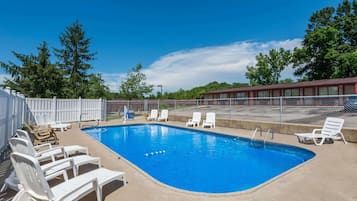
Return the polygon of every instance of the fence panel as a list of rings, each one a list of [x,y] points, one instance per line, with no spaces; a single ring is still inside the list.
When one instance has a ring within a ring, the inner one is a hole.
[[[2,154],[6,150],[7,146],[8,139],[15,135],[16,129],[21,127],[26,119],[24,115],[26,111],[24,104],[25,99],[19,94],[13,91],[0,89],[0,106],[1,104],[0,111],[0,153]]]
[[[104,105],[102,99],[60,99],[54,98],[50,99],[38,98],[26,98],[26,103],[30,110],[29,117],[33,123],[42,124],[47,124],[53,122],[70,122],[96,120],[104,120],[103,115],[103,109]]]

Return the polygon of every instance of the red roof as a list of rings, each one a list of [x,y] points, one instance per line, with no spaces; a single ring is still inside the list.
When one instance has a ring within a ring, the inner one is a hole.
[[[236,92],[257,91],[279,89],[300,88],[307,87],[330,86],[334,86],[340,84],[356,84],[357,82],[357,77],[350,77],[352,78],[348,78],[328,79],[322,80],[308,81],[293,83],[280,84],[268,85],[260,86],[244,87],[228,89],[207,92],[204,94],[214,94],[225,93]]]

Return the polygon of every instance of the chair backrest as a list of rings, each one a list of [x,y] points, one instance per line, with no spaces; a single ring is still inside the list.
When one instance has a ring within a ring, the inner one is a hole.
[[[11,138],[9,141],[10,146],[13,152],[17,152],[28,155],[35,157],[36,155],[36,153],[34,148],[31,142],[28,141],[24,139],[20,138]]]
[[[43,172],[37,159],[31,156],[15,152],[11,154],[11,160],[18,178],[23,187],[24,191],[28,193],[32,197],[39,200],[53,200],[54,196],[46,180]]]
[[[158,110],[156,109],[152,109],[154,110],[151,110],[150,118],[157,118],[158,114]]]
[[[206,122],[213,123],[215,123],[215,113],[213,112],[209,112],[207,113],[206,114]]]
[[[161,110],[161,114],[160,117],[166,119],[168,118],[168,110]]]
[[[22,139],[26,140],[30,142],[32,142],[32,141],[27,131],[19,129],[17,129],[16,132],[17,136]]]
[[[193,114],[192,121],[195,122],[200,122],[201,120],[201,112],[193,112]]]
[[[321,133],[323,135],[330,136],[334,136],[338,135],[341,131],[344,123],[344,119],[332,117],[327,117],[324,123]]]

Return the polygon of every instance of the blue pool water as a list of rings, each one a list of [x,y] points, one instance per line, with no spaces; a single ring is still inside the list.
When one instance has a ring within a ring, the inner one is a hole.
[[[314,153],[297,147],[279,144],[267,143],[264,145],[260,142],[252,142],[248,139],[176,127],[157,124],[135,124],[120,126],[83,129],[83,131],[108,147],[112,150],[128,160],[159,181],[168,185],[181,189],[198,192],[217,193],[223,193],[240,191],[249,189],[263,183],[284,172],[314,157]]]

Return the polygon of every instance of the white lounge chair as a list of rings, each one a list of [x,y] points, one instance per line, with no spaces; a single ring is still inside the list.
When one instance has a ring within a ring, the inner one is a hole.
[[[326,139],[330,139],[337,140],[342,139],[346,145],[346,143],[347,143],[342,132],[341,131],[344,123],[344,119],[331,117],[327,117],[325,121],[322,129],[313,129],[312,133],[295,133],[295,134],[298,138],[299,142],[303,142],[307,139],[312,139],[315,144],[318,145],[322,145]],[[317,139],[321,139],[319,143]]]
[[[50,175],[55,172],[56,172],[61,169],[68,169],[72,168],[74,176],[78,175],[79,170],[79,166],[90,163],[95,164],[99,167],[101,166],[100,158],[98,157],[94,157],[87,155],[77,155],[71,157],[58,160],[48,163],[45,164],[41,166],[45,172],[45,175]],[[35,158],[38,158],[32,147],[31,143],[26,140],[19,138],[11,138],[9,141],[10,146],[13,152],[16,152],[29,155]],[[53,167],[51,166],[56,166],[57,167]]]
[[[157,120],[160,121],[168,121],[168,110],[164,109],[166,110],[161,110],[161,113]]]
[[[210,112],[206,113],[206,118],[203,122],[202,125],[203,129],[205,127],[215,128],[215,113],[213,112]]]
[[[155,120],[157,120],[158,112],[158,110],[157,109],[153,109],[153,111],[152,109],[150,115],[147,119],[148,121]]]
[[[66,181],[68,178],[66,170],[72,169],[74,177],[79,174],[79,166],[87,164],[96,164],[100,169],[101,165],[100,157],[94,157],[86,155],[79,155],[68,158],[65,158],[41,165],[41,168],[45,175],[47,180],[53,179],[61,174]],[[12,138],[8,141],[13,152],[15,152],[24,154],[34,156],[30,148],[29,142],[23,139],[19,138]],[[5,191],[9,186],[12,190],[19,191],[18,187],[19,181],[14,172],[11,172],[8,178],[6,178],[3,186],[2,187],[0,192]]]
[[[69,201],[78,200],[91,192],[96,191],[97,200],[102,201],[102,187],[107,184],[115,180],[122,180],[126,184],[124,172],[114,171],[103,168],[96,169],[70,179],[52,187],[50,187],[44,176],[38,161],[34,157],[19,153],[11,153],[11,160],[22,187],[22,191],[32,198],[29,200],[46,200],[55,201],[64,200]]]
[[[201,112],[193,112],[193,116],[191,120],[190,118],[186,123],[186,126],[194,126],[192,127],[196,126],[199,126],[201,121]]]
[[[46,114],[38,114],[40,115],[36,115],[35,118],[36,124],[40,126],[48,126],[48,125],[53,129],[57,130],[61,130],[61,132],[63,132],[68,129],[71,128],[71,124],[67,123],[57,122],[49,119]]]
[[[62,147],[59,147],[64,149],[62,150],[57,147],[53,147],[51,143],[45,143],[40,145],[34,146],[32,146],[34,150],[35,154],[38,150],[42,150],[45,152],[41,154],[43,155],[43,159],[39,159],[41,160],[45,160],[49,158],[50,157],[54,162],[54,157],[62,153],[66,157],[67,157],[71,154],[78,152],[84,153],[87,155],[89,154],[88,149],[88,148],[83,146],[77,145],[70,145]],[[18,137],[28,141],[31,142],[32,142],[30,137],[27,131],[19,129],[15,131]],[[30,143],[31,145],[33,144],[31,143]]]

